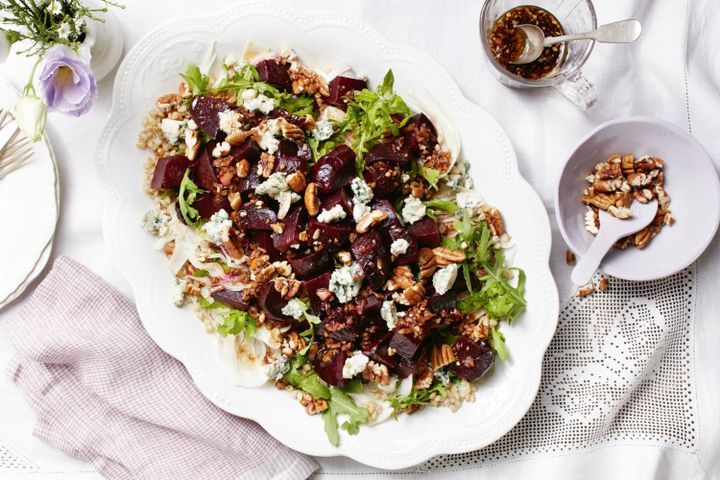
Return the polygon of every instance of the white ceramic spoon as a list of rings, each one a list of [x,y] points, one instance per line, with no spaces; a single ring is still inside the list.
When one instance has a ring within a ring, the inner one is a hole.
[[[627,219],[619,219],[609,214],[605,210],[600,210],[599,220],[600,224],[599,232],[593,241],[588,250],[581,258],[571,274],[571,279],[575,285],[585,285],[590,282],[591,278],[614,243],[621,238],[639,231],[649,225],[655,217],[658,209],[657,201],[654,200],[646,204],[642,204],[636,201],[631,204],[632,216]]]

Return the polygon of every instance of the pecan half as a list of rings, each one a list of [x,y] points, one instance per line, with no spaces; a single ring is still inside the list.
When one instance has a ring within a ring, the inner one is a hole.
[[[266,178],[270,177],[274,169],[275,165],[275,157],[272,155],[262,151],[258,167],[258,174],[263,177]]]
[[[505,232],[504,222],[500,213],[497,208],[491,208],[487,210],[486,209],[485,214],[486,220],[490,229],[494,236],[502,236]]]
[[[250,171],[250,166],[249,162],[245,159],[241,159],[236,165],[236,175],[240,178],[245,178],[249,175]]]
[[[418,282],[407,288],[403,290],[402,295],[405,298],[406,304],[411,306],[419,304],[423,300],[425,296],[425,289],[423,285]]]
[[[432,250],[435,256],[436,264],[442,267],[449,265],[449,264],[460,263],[466,260],[466,254],[459,250],[454,250],[440,246],[442,247],[437,247]]]
[[[396,267],[393,271],[391,277],[386,284],[386,290],[392,291],[410,288],[413,284],[413,273],[409,266],[405,265],[401,265]]]
[[[287,176],[287,183],[290,188],[295,192],[300,192],[304,190],[307,185],[306,177],[303,172],[297,171]]]
[[[382,210],[373,210],[363,215],[359,220],[356,225],[356,233],[366,233],[371,227],[380,222],[388,218],[388,213]]]
[[[434,370],[437,370],[452,363],[456,358],[451,346],[446,344],[442,344],[434,347],[431,353],[431,364]]]
[[[390,377],[389,372],[387,366],[377,363],[373,361],[369,361],[362,375],[364,380],[368,381],[373,382],[379,385],[388,385],[390,381]]]
[[[316,184],[311,182],[307,186],[305,190],[304,197],[304,204],[310,216],[314,216],[318,214],[320,210],[320,203],[318,197],[317,188]]]
[[[245,131],[237,130],[232,133],[226,137],[225,141],[233,146],[237,146],[243,144],[247,139],[253,135],[253,131],[251,130]]]
[[[424,281],[430,278],[434,273],[437,267],[437,262],[435,254],[432,249],[426,248],[421,248],[419,252],[418,262],[419,266],[419,278]]]
[[[292,123],[287,122],[282,124],[281,129],[282,135],[289,140],[293,141],[297,143],[301,143],[305,140],[305,135],[303,129]]]

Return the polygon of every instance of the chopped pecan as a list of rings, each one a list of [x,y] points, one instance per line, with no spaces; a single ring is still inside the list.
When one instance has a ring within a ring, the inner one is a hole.
[[[263,177],[266,178],[270,177],[274,169],[275,165],[275,157],[272,155],[262,151],[258,165],[258,174]]]
[[[390,380],[389,372],[387,366],[377,363],[373,361],[369,361],[362,375],[364,380],[368,381],[373,382],[379,385],[388,385]]]
[[[616,163],[609,163],[604,165],[597,173],[597,178],[600,180],[609,180],[618,178],[622,176],[622,170],[620,165]]]
[[[291,331],[285,336],[282,342],[281,347],[281,351],[285,356],[291,357],[295,355],[295,352],[299,351],[303,349],[307,346],[307,341],[301,336],[297,332]]]
[[[233,146],[237,146],[242,144],[249,138],[253,135],[253,131],[251,130],[244,131],[236,130],[226,137],[225,141]]]
[[[296,296],[302,284],[301,282],[293,279],[283,278],[274,278],[274,287],[277,292],[281,294],[281,297],[289,300]]]
[[[304,203],[309,215],[314,216],[318,214],[320,210],[320,203],[318,198],[317,185],[311,181],[307,186],[305,190],[304,197]]]
[[[405,265],[401,265],[396,267],[393,271],[390,278],[387,282],[385,288],[390,291],[409,288],[413,285],[413,273],[409,266]]]
[[[434,370],[437,370],[450,364],[455,361],[456,357],[453,351],[451,346],[446,344],[441,344],[434,347],[431,353],[431,364]]]
[[[418,375],[417,376],[413,386],[415,390],[423,390],[429,388],[432,384],[434,378],[434,374],[432,370],[427,369]]]
[[[380,210],[372,210],[364,215],[360,218],[356,225],[356,233],[365,233],[374,225],[386,219],[388,216],[387,212]]]
[[[329,290],[325,288],[319,288],[316,292],[316,296],[323,302],[327,301],[332,297],[333,293]]]
[[[287,139],[293,141],[297,143],[301,143],[305,140],[305,135],[303,129],[292,123],[286,122],[282,124],[281,129],[282,135]]]
[[[250,163],[245,159],[241,159],[236,165],[236,175],[240,178],[245,178],[249,175],[250,171]]]
[[[577,296],[581,298],[587,297],[589,295],[594,291],[594,288],[591,282],[588,284],[579,288],[577,292]]]
[[[486,221],[490,230],[494,236],[500,237],[505,233],[505,229],[503,220],[501,215],[497,208],[488,208],[485,212]]]
[[[609,279],[606,277],[602,277],[600,280],[598,285],[598,289],[602,292],[608,291],[607,290],[609,283]]]
[[[437,262],[435,254],[432,249],[426,248],[421,248],[419,252],[418,262],[419,268],[419,278],[424,281],[430,278],[434,273],[437,267]]]
[[[566,263],[567,265],[571,265],[575,264],[576,260],[576,257],[574,253],[570,250],[566,250]]]
[[[306,189],[307,183],[306,178],[304,172],[298,171],[287,176],[287,183],[290,188],[295,192],[301,192]]]
[[[407,288],[403,290],[402,295],[407,305],[417,305],[424,299],[425,295],[425,289],[422,283],[418,282]]]
[[[233,192],[228,195],[228,199],[231,207],[234,210],[238,210],[241,205],[242,200],[241,198],[241,194],[238,192]]]
[[[634,157],[632,154],[628,154],[623,156],[621,162],[621,166],[622,170],[633,170],[634,168]]]
[[[459,250],[454,250],[444,247],[440,246],[435,248],[432,250],[435,256],[436,265],[443,267],[451,264],[460,263],[466,260],[466,254]]]
[[[326,400],[320,398],[316,398],[306,392],[300,392],[298,398],[299,401],[302,406],[305,407],[305,410],[308,415],[313,415],[324,412],[328,409],[328,404]]]

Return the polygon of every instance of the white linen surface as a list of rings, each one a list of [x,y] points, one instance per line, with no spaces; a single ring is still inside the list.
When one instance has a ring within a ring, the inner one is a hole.
[[[283,0],[299,8],[335,10],[369,22],[391,40],[420,49],[440,61],[458,81],[466,96],[490,112],[506,129],[518,155],[521,172],[539,192],[550,212],[555,242],[551,262],[563,299],[569,295],[569,270],[564,261],[565,247],[553,219],[552,192],[563,161],[577,142],[594,126],[610,119],[633,115],[656,116],[689,129],[706,147],[717,162],[720,157],[719,112],[720,106],[720,30],[712,23],[720,21],[720,3],[716,0],[630,0],[623,2],[595,1],[600,24],[631,17],[640,19],[645,30],[639,42],[631,46],[597,45],[584,71],[597,88],[599,99],[591,111],[582,113],[553,90],[518,91],[499,85],[485,66],[478,33],[478,18],[482,1],[404,0],[369,1]],[[720,301],[715,288],[720,282],[720,250],[717,238],[697,263],[697,304],[694,339],[698,442],[694,451],[659,446],[611,445],[571,454],[546,455],[489,463],[479,468],[437,473],[437,478],[524,478],[531,475],[537,478],[720,478],[720,387],[716,381],[720,373],[720,351],[717,347],[720,329],[716,319]],[[50,115],[49,131],[59,162],[63,206],[53,255],[64,254],[79,260],[129,296],[131,290],[109,261],[101,234],[102,196],[92,155],[109,108],[113,76],[100,83],[95,109],[80,119]],[[28,470],[34,478],[98,478],[89,466],[58,453],[31,436],[33,417],[18,391],[3,377],[0,381],[0,442],[27,456]],[[187,0],[126,1],[127,9],[118,13],[129,47],[160,21],[178,15],[201,14],[213,8],[223,8],[234,2],[217,0],[198,2]],[[320,478],[341,478],[365,474],[374,478],[393,477],[345,459],[319,459],[323,467]],[[6,364],[10,354],[7,339],[0,337],[0,364]],[[13,306],[0,313],[0,320],[12,316]],[[24,78],[16,72],[9,72],[19,84]],[[20,475],[15,470],[7,477]]]

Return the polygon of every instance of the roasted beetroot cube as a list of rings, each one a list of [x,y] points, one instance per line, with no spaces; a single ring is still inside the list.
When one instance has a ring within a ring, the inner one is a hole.
[[[314,216],[309,222],[307,231],[309,242],[311,245],[317,242],[325,246],[328,251],[333,252],[337,251],[341,246],[347,242],[352,231],[352,227],[345,223],[323,223],[318,221]]]
[[[230,206],[226,197],[211,193],[206,193],[197,197],[195,201],[192,205],[198,212],[201,218],[208,219],[215,213],[222,209],[226,209],[226,212],[230,212]]]
[[[340,205],[349,217],[347,218],[352,218],[353,203],[352,196],[347,191],[347,186],[327,195],[322,199],[321,206],[323,210],[330,210],[336,205]]]
[[[258,173],[256,168],[252,166],[248,175],[248,176],[240,180],[238,184],[239,191],[242,193],[249,192],[254,192],[255,190],[265,179],[261,177]]]
[[[328,290],[331,273],[327,272],[320,275],[311,279],[305,281],[304,286],[309,298],[313,304],[319,303],[323,301],[317,295],[317,291],[320,289]]]
[[[352,78],[348,77],[338,76],[328,83],[330,95],[325,101],[330,105],[336,106],[344,109],[347,105],[347,101],[346,98],[351,92],[367,88],[367,83],[365,80]]]
[[[322,321],[321,328],[321,332],[324,337],[328,337],[343,342],[355,342],[359,335],[359,317],[356,312],[347,310],[343,307],[339,307],[334,310]]]
[[[390,341],[393,336],[393,332],[381,331],[376,337],[361,346],[364,353],[374,361],[384,364],[390,368],[395,368],[398,362],[401,358],[395,352],[392,356],[388,352],[388,348],[390,345]]]
[[[292,90],[292,80],[291,80],[288,72],[289,68],[289,64],[282,64],[276,60],[272,59],[267,59],[259,62],[256,66],[260,80],[262,81],[286,90]]]
[[[443,311],[449,311],[455,309],[457,304],[457,297],[455,292],[449,291],[442,295],[435,294],[430,297],[430,307],[431,311],[435,313],[439,313]]]
[[[358,237],[351,245],[352,254],[364,273],[365,278],[373,289],[378,290],[382,290],[387,280],[391,270],[391,266],[387,247],[383,241],[382,236],[378,231],[373,230]]]
[[[398,355],[404,358],[411,359],[419,352],[419,349],[425,337],[416,337],[413,333],[405,334],[395,332],[390,341],[390,346],[395,349]]]
[[[316,276],[321,273],[326,272],[333,267],[333,262],[325,249],[320,251],[302,255],[288,259],[294,273],[295,273],[298,278],[304,279]]]
[[[269,256],[271,261],[280,261],[284,256],[274,247],[272,237],[270,233],[266,231],[251,231],[249,237],[245,237],[248,242],[256,245],[264,249]]]
[[[347,145],[341,144],[336,147],[330,152],[319,159],[313,166],[311,170],[311,180],[317,185],[318,189],[321,193],[329,193],[342,187],[350,182],[354,175],[354,171],[355,153]]]
[[[358,314],[363,315],[370,313],[375,313],[379,312],[382,305],[383,301],[382,299],[374,295],[370,295],[356,301],[356,306]]]
[[[276,163],[275,168],[275,172],[284,172],[289,174],[299,171],[305,173],[307,169],[307,164],[311,157],[310,149],[305,145],[300,149],[296,143],[284,139],[280,141],[278,150],[275,154]]]
[[[390,227],[396,227],[400,228],[404,227],[404,222],[390,201],[385,199],[374,201],[371,207],[374,210],[380,210],[386,213],[388,218],[378,225],[382,230]]]
[[[387,198],[394,194],[399,189],[402,184],[402,170],[397,165],[393,165],[383,161],[377,161],[365,167],[363,174],[365,180],[372,189],[376,198]]]
[[[152,189],[165,189],[178,187],[181,183],[186,170],[190,165],[189,160],[183,155],[172,156],[160,158],[157,162],[151,183]]]
[[[287,215],[283,221],[284,228],[281,234],[273,233],[273,244],[277,250],[284,253],[290,250],[291,246],[300,244],[300,234],[305,228],[307,216],[306,210],[301,206],[297,205]]]
[[[336,350],[334,356],[328,361],[323,361],[325,356],[323,351],[321,350],[313,361],[313,368],[316,374],[329,385],[337,387],[343,387],[347,381],[343,377],[343,369],[347,356],[342,350]]]
[[[437,132],[433,124],[425,114],[420,113],[413,116],[408,122],[403,129],[404,135],[404,146],[415,155],[425,152],[432,152],[437,142]]]
[[[384,162],[390,165],[397,165],[403,167],[407,165],[410,160],[410,154],[408,150],[399,146],[397,142],[390,143],[384,143],[376,145],[370,149],[365,158],[366,166],[378,162]]]
[[[278,118],[284,118],[288,122],[302,128],[306,128],[308,124],[307,123],[307,118],[292,114],[288,111],[276,108],[270,112],[267,117],[271,119]]]
[[[287,300],[283,299],[280,293],[275,289],[273,281],[269,281],[261,286],[257,298],[257,304],[265,314],[266,319],[274,322],[290,324],[291,323],[296,322],[293,318],[282,313],[282,309],[287,304]]]
[[[415,236],[420,246],[423,247],[434,248],[440,244],[441,239],[438,227],[436,222],[428,217],[426,217],[414,223],[408,227],[410,233]]]
[[[450,365],[450,369],[462,378],[470,382],[477,380],[481,377],[492,367],[494,360],[494,355],[490,346],[485,341],[475,342],[467,336],[460,336],[452,346],[453,351],[456,357],[456,361]]]
[[[417,359],[411,359],[400,357],[395,368],[400,378],[405,378],[415,373],[417,369]]]
[[[213,164],[213,159],[211,155],[212,149],[216,146],[215,142],[209,142],[203,150],[198,159],[193,166],[193,172],[199,186],[206,191],[212,191],[215,189],[215,185],[219,182],[215,168]]]
[[[231,104],[220,98],[209,95],[194,97],[190,105],[190,113],[192,118],[201,130],[213,138],[218,137],[219,127],[219,120],[218,115],[220,112],[235,108]]]
[[[275,212],[271,209],[263,205],[259,205],[255,202],[251,202],[241,206],[237,212],[238,224],[241,230],[252,230],[271,231],[272,229],[271,225],[277,222],[277,217]]]
[[[229,155],[233,157],[235,161],[240,161],[238,160],[244,159],[251,163],[259,161],[261,151],[259,147],[255,141],[249,138],[240,145],[233,147],[229,153]]]
[[[218,301],[229,307],[240,310],[245,310],[249,307],[249,303],[244,298],[243,291],[235,291],[226,289],[218,291],[212,293],[213,299]]]
[[[394,260],[395,265],[400,265],[411,264],[417,262],[419,253],[419,244],[416,238],[405,228],[397,226],[391,226],[388,231],[390,243],[401,239],[408,242],[408,247],[405,253],[397,256]]]

